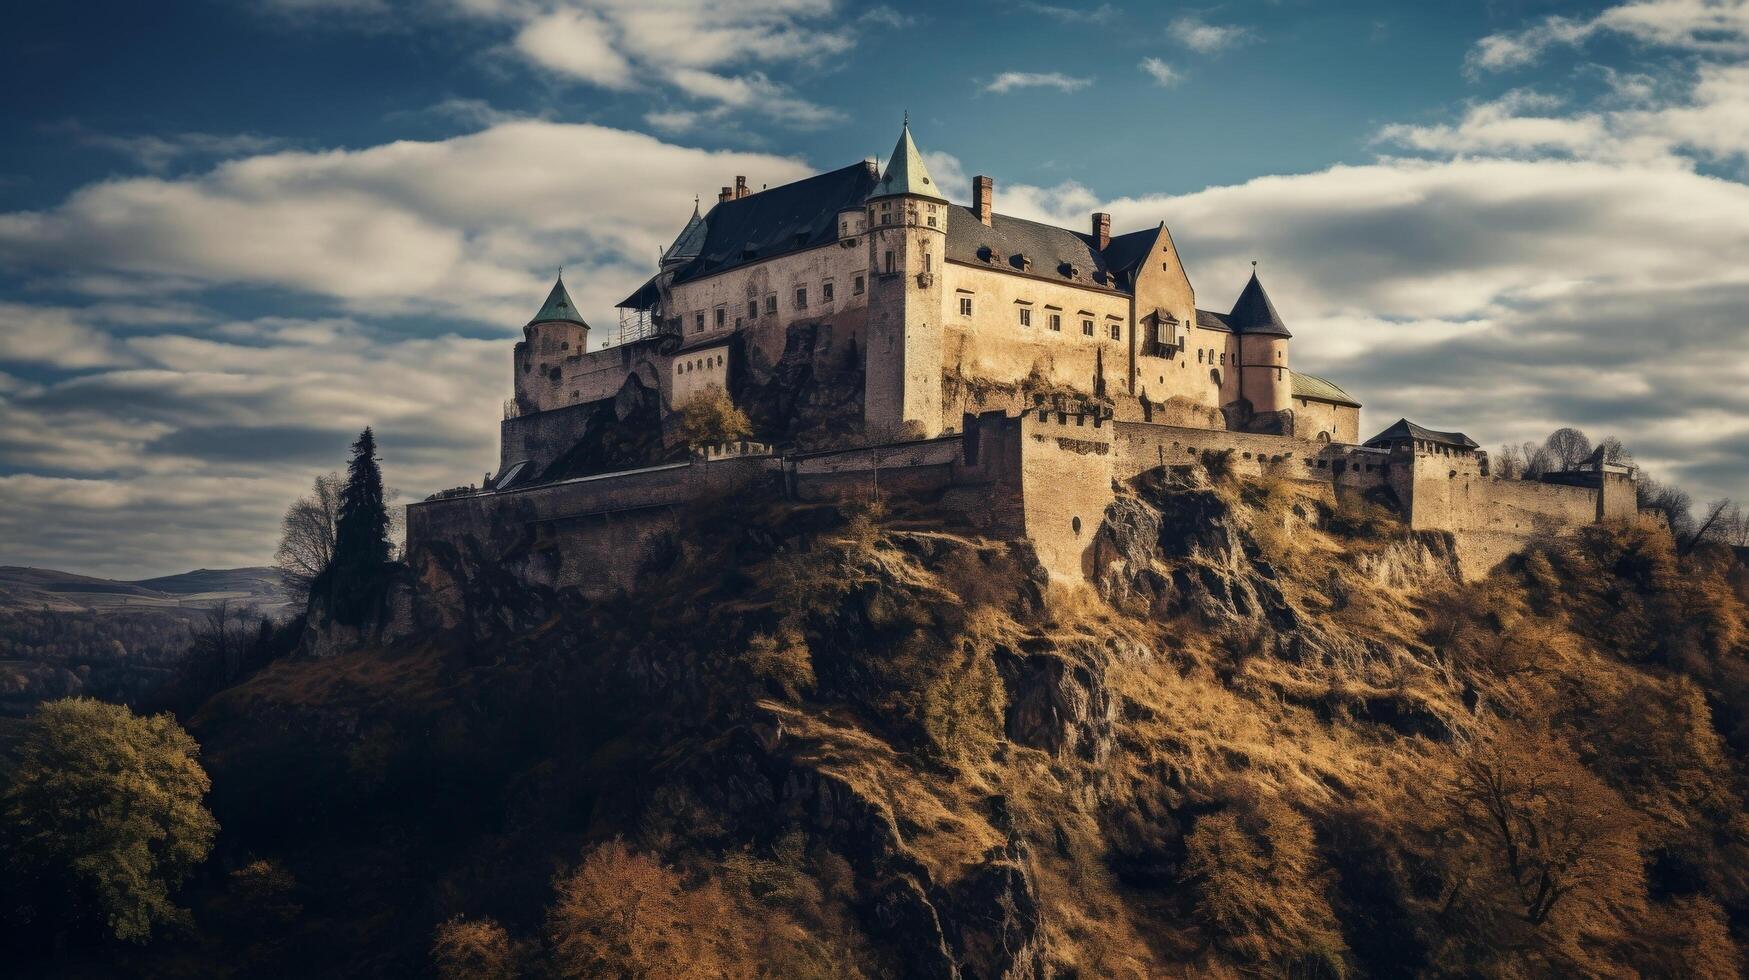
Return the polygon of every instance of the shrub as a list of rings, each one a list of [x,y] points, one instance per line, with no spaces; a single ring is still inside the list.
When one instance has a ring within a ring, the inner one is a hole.
[[[505,929],[491,918],[469,920],[458,916],[440,925],[435,932],[431,953],[434,968],[440,980],[506,980],[519,975],[514,948]]]
[[[745,969],[748,958],[733,927],[737,922],[721,889],[710,883],[688,890],[680,874],[651,857],[633,851],[619,839],[593,849],[577,870],[556,882],[557,899],[548,912],[546,929],[554,975],[567,978],[621,978],[625,980],[660,977],[678,980],[751,976]]]
[[[749,420],[723,388],[713,385],[695,394],[681,406],[675,424],[675,437],[680,443],[693,448],[745,438],[751,435],[753,430]]]
[[[1204,450],[1199,457],[1208,478],[1212,482],[1224,482],[1234,475],[1234,449],[1228,448],[1217,450]]]

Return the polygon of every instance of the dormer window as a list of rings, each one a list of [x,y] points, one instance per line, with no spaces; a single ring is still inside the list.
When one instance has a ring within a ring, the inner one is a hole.
[[[993,261],[993,249],[987,245],[981,245],[978,249],[976,254],[981,261],[988,262]]]

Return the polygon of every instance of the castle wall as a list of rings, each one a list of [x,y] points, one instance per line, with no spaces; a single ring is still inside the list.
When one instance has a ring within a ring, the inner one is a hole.
[[[575,345],[561,347],[541,334],[539,339],[517,343],[514,356],[516,403],[523,414],[548,411],[610,397],[618,392],[628,376],[635,374],[650,388],[660,391],[666,403],[670,393],[667,359],[658,353],[656,340],[646,340],[584,353]]]
[[[1032,541],[1041,563],[1053,573],[1074,579],[1090,576],[1090,548],[1108,506],[1114,498],[1113,480],[1118,455],[1114,445],[1115,422],[1088,414],[1035,410],[1022,415],[1018,426],[1024,534]]]
[[[1291,404],[1295,415],[1296,433],[1299,437],[1316,439],[1320,433],[1328,434],[1328,441],[1345,444],[1359,443],[1359,409],[1352,406],[1335,404],[1318,400],[1303,398],[1293,398]]]
[[[948,376],[970,380],[959,402],[941,407],[946,424],[955,424],[963,413],[1002,407],[1018,410],[1020,405],[986,404],[975,397],[981,381],[1009,387],[1031,375],[1046,384],[1093,393],[1098,375],[1109,395],[1129,394],[1130,298],[1122,294],[951,262],[945,265],[942,371]],[[959,310],[962,296],[972,299],[972,316],[963,316]],[[1020,310],[1030,310],[1031,326],[1020,325]],[[1084,335],[1082,320],[1093,320],[1093,337]],[[1050,329],[1050,316],[1060,317],[1060,331]],[[1109,336],[1114,323],[1120,329],[1117,340]]]

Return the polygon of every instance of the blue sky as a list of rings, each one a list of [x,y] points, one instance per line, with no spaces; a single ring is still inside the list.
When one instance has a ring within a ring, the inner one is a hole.
[[[1295,361],[1340,381],[1365,402],[1367,429],[1407,416],[1499,446],[1567,424],[1622,437],[1657,474],[1708,497],[1749,495],[1749,5],[1743,0],[1639,0],[1627,3],[1002,3],[849,5],[828,0],[257,0],[237,2],[35,4],[14,13],[0,45],[0,308],[0,561],[131,576],[267,560],[278,515],[316,471],[339,465],[352,432],[376,424],[391,481],[411,495],[477,479],[495,458],[496,420],[509,383],[509,343],[561,263],[591,321],[603,325],[692,206],[738,173],[773,184],[888,150],[905,109],[939,179],[963,200],[970,173],[996,177],[998,210],[1081,227],[1092,210],[1110,210],[1120,231],[1166,219],[1186,254],[1201,306],[1225,309],[1255,257],[1296,336]]]

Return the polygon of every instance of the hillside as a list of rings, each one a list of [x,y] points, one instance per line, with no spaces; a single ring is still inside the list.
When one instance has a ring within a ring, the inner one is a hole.
[[[317,660],[285,660],[213,698],[190,720],[212,778],[220,848],[190,893],[192,931],[148,948],[60,964],[66,974],[101,973],[123,954],[137,976],[429,976],[433,947],[514,962],[511,975],[1029,978],[1203,976],[1735,976],[1749,924],[1749,825],[1742,816],[1749,742],[1749,576],[1723,551],[1679,557],[1660,531],[1600,527],[1532,550],[1478,584],[1460,582],[1448,537],[1406,533],[1376,504],[1308,499],[1287,483],[1223,482],[1153,472],[1118,497],[1097,532],[1095,587],[1053,585],[1025,546],[984,540],[926,506],[767,506],[728,500],[683,531],[633,594],[608,603],[515,588],[501,573],[440,549],[416,560],[400,639]]]

